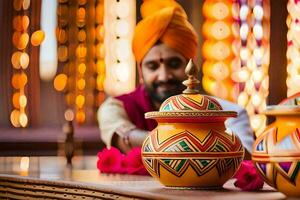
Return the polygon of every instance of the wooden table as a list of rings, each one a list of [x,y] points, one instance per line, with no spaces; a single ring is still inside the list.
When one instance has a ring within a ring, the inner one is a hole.
[[[63,148],[65,137],[66,137],[62,130],[62,127],[58,126],[53,127],[49,127],[29,128],[24,129],[6,128],[0,127],[0,156],[57,156]],[[74,146],[76,147],[76,151],[77,155],[94,155],[103,148],[105,147],[104,143],[101,141],[99,128],[96,126],[89,126],[79,127],[75,126],[74,129]]]
[[[149,176],[122,175],[116,174],[100,174],[96,168],[96,156],[74,157],[72,166],[66,166],[66,160],[62,157],[30,157],[28,166],[28,157],[0,157],[0,198],[33,199],[50,198],[67,199],[146,199],[168,199],[177,200],[188,199],[190,200],[203,199],[209,200],[220,199],[240,200],[253,199],[271,200],[287,198],[281,193],[276,191],[269,186],[265,185],[263,190],[254,192],[243,192],[233,186],[234,179],[230,180],[224,185],[224,189],[220,190],[182,190],[167,188]]]

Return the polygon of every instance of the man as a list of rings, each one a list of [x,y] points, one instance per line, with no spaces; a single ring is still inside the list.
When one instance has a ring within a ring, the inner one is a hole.
[[[143,20],[138,23],[133,40],[133,51],[138,65],[139,73],[142,79],[143,83],[138,86],[136,90],[131,93],[113,98],[109,98],[103,103],[98,112],[98,117],[102,140],[109,146],[115,146],[125,152],[129,151],[132,147],[141,146],[149,131],[155,128],[157,124],[154,120],[144,118],[144,114],[149,111],[158,110],[162,102],[172,95],[180,94],[186,87],[181,82],[187,79],[184,71],[188,60],[195,57],[198,41],[197,35],[192,26],[187,20],[187,16],[182,7],[172,0],[145,0],[142,5],[141,10]],[[246,111],[240,107],[227,101],[218,99],[224,110],[233,110],[238,112],[239,116],[237,119],[230,119],[226,121],[226,126],[239,135],[248,152],[251,152],[253,140],[253,136]]]

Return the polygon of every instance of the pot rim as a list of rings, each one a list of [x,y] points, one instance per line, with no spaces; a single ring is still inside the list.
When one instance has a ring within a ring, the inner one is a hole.
[[[300,115],[300,106],[283,105],[274,105],[272,106],[267,106],[267,108],[263,113],[263,114],[270,115]]]
[[[217,121],[221,121],[225,120],[230,117],[237,117],[237,112],[233,111],[170,111],[166,112],[156,111],[151,111],[153,112],[149,112],[145,113],[145,118],[148,119],[165,119],[167,123],[168,118],[172,121],[180,121],[187,122],[191,121],[198,122],[209,122],[211,119],[211,122]]]

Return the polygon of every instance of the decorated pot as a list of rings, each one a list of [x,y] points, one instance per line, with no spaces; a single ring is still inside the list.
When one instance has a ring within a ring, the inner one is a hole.
[[[168,98],[161,106],[158,112],[149,112],[145,114],[146,118],[154,119],[158,122],[158,126],[151,132],[144,142],[142,148],[142,159],[145,166],[150,174],[164,185],[169,187],[190,188],[216,188],[221,187],[226,181],[232,177],[239,167],[244,155],[244,149],[239,138],[225,128],[224,121],[230,117],[236,117],[236,112],[228,111],[223,111],[221,105],[214,98],[200,94],[195,88],[199,81],[193,75],[197,73],[196,66],[190,61],[186,69],[189,79],[183,82],[188,87],[182,94]]]
[[[300,177],[299,173],[300,167],[300,93],[299,93],[281,102],[278,106],[268,106],[265,114],[276,117],[275,122],[269,125],[261,135],[256,140],[254,144],[252,158],[258,171],[267,183],[289,196],[296,196],[300,197]]]

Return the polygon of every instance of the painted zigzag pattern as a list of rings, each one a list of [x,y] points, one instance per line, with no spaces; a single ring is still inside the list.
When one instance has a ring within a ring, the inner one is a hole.
[[[160,112],[161,111],[165,111],[184,110],[222,110],[222,108],[220,104],[214,99],[207,96],[202,96],[202,98],[198,101],[192,98],[187,95],[176,95],[178,96],[174,96],[166,100],[161,106]]]
[[[242,156],[237,156],[233,158],[219,158],[217,156],[210,158],[204,158],[194,157],[188,158],[181,155],[181,153],[190,153],[225,152],[240,152],[244,150],[240,142],[232,135],[221,134],[213,130],[211,130],[207,136],[201,141],[188,131],[183,131],[164,141],[159,141],[157,132],[153,134],[145,141],[144,152],[153,152],[170,153],[174,153],[178,152],[175,157],[156,159],[158,158],[144,158],[143,160],[147,169],[160,176],[160,166],[171,173],[180,178],[185,172],[190,165],[198,176],[202,176],[216,166],[220,177],[221,175],[231,168],[237,169],[242,160]]]

